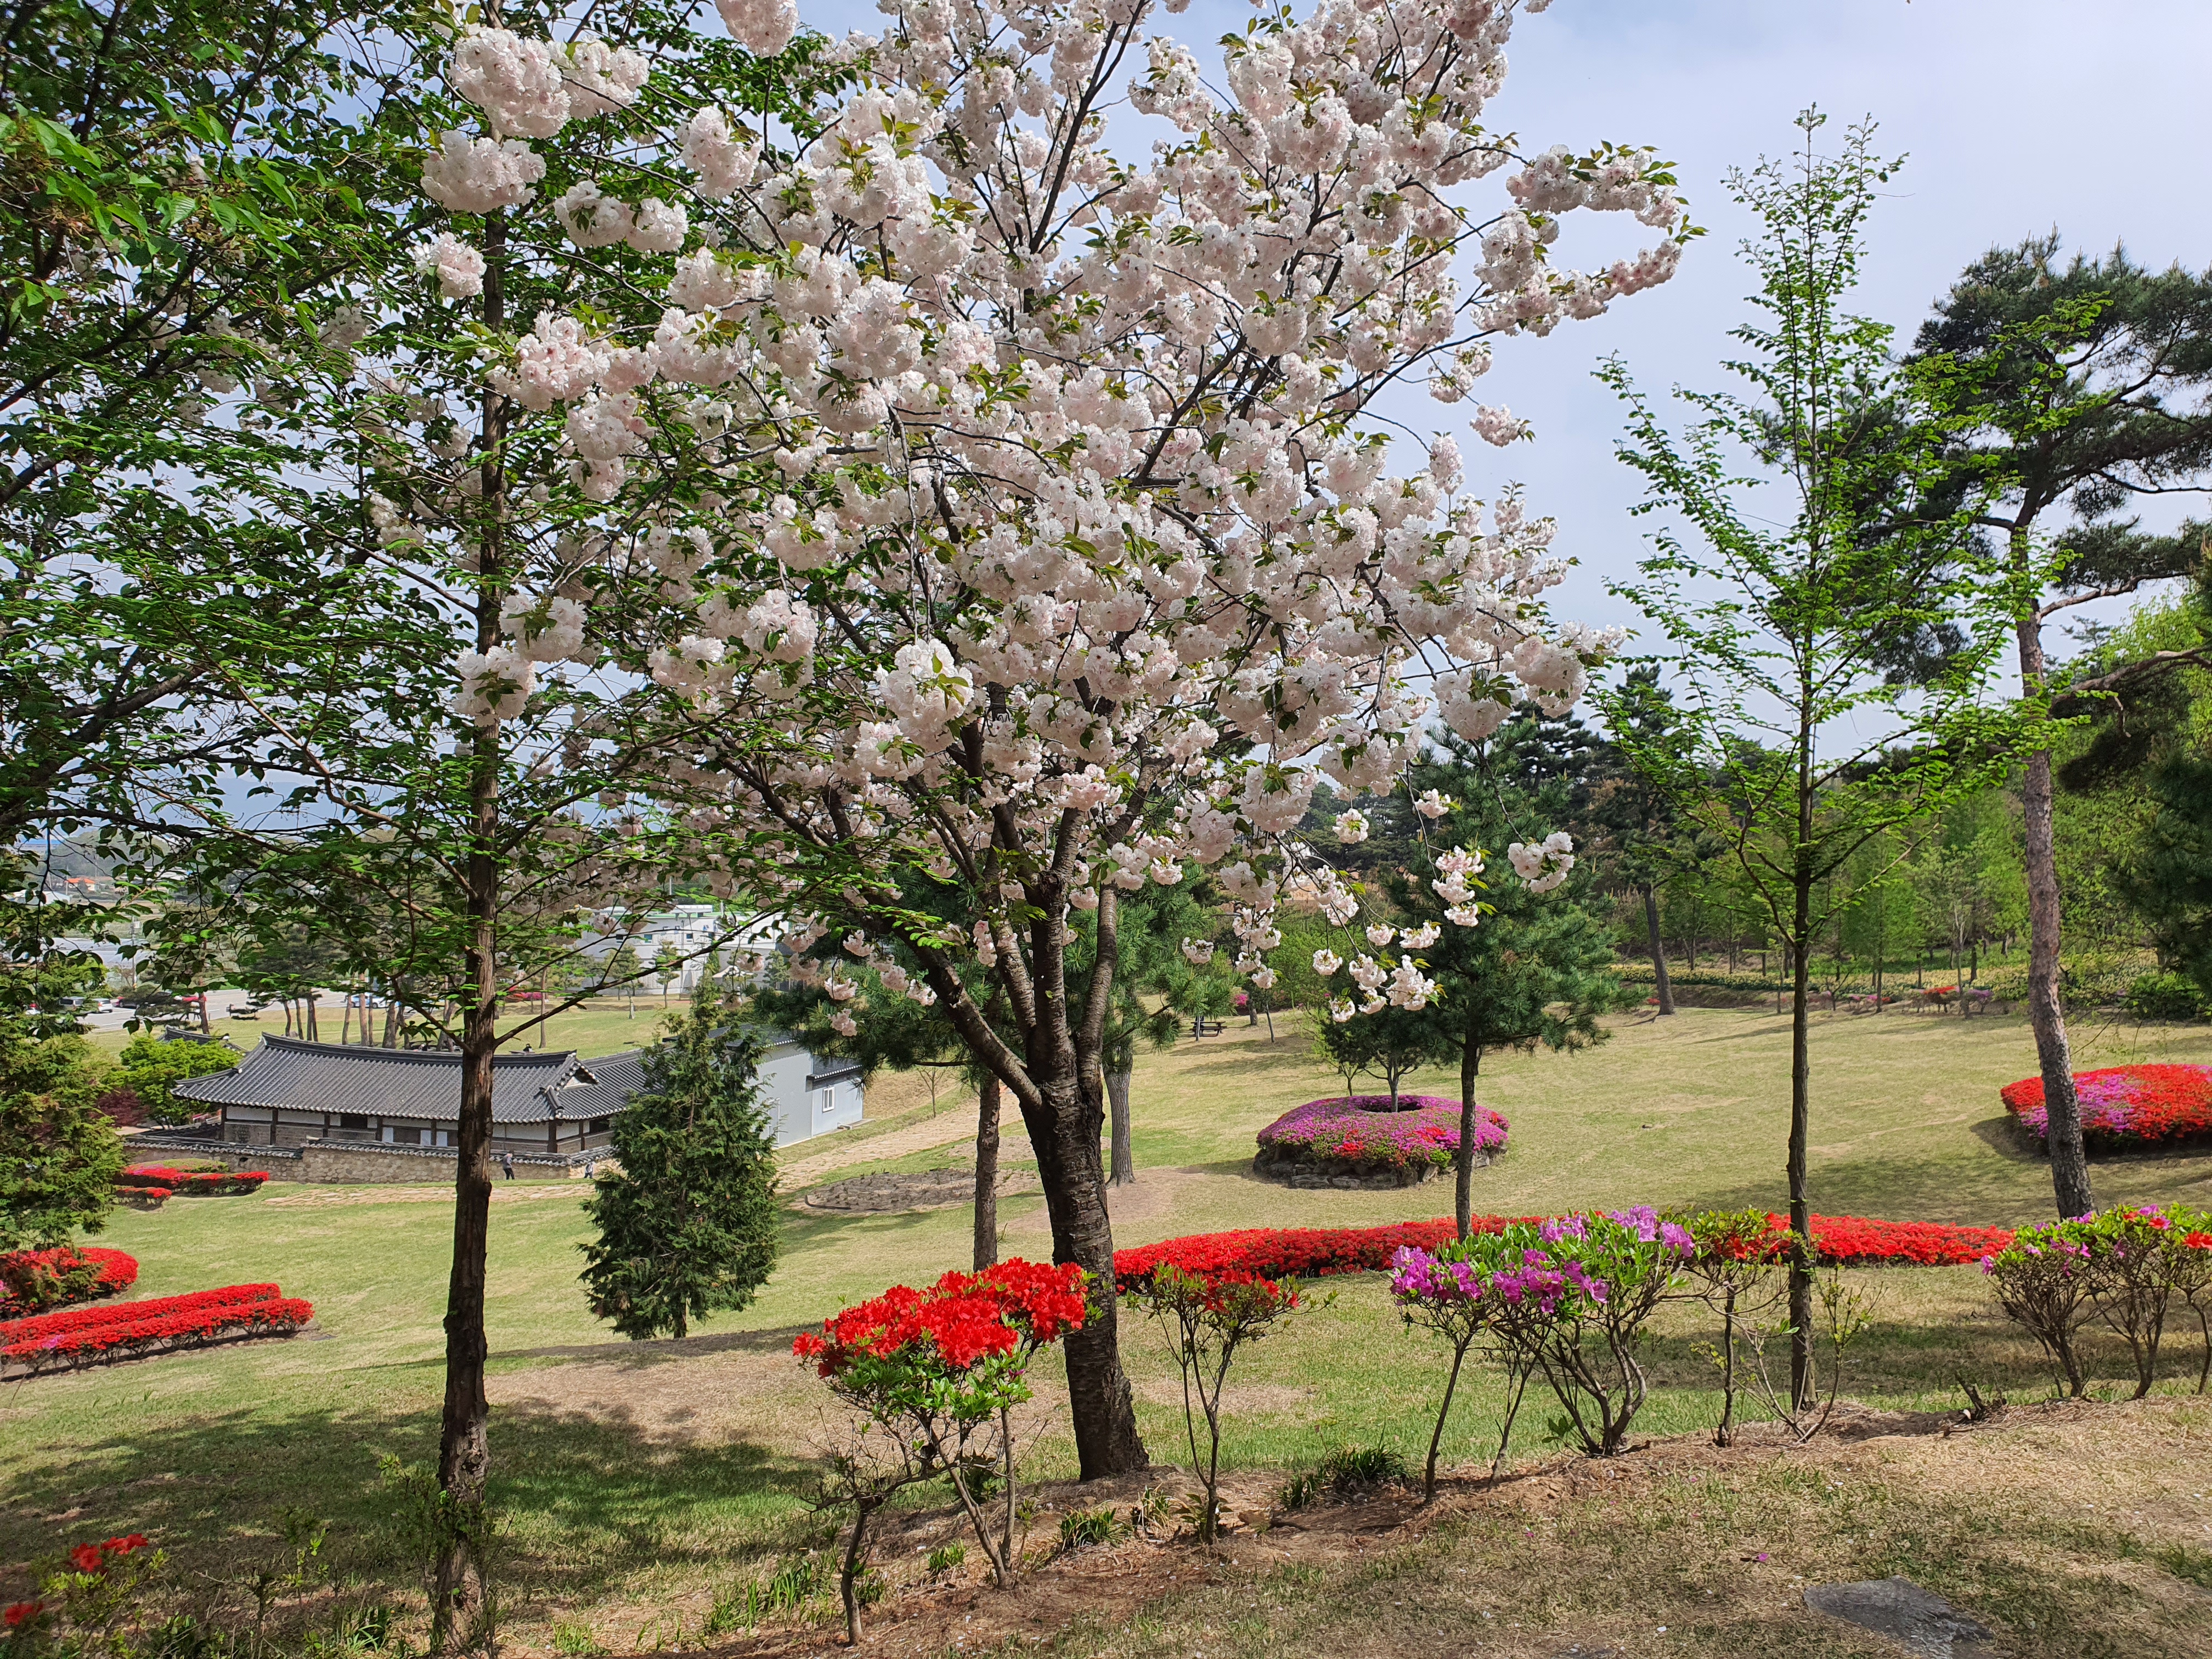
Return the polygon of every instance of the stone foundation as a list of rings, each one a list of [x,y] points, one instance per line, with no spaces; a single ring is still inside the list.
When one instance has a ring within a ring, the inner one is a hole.
[[[173,1163],[182,1160],[220,1164],[234,1172],[257,1170],[268,1172],[272,1182],[412,1185],[451,1184],[458,1153],[453,1149],[397,1146],[363,1141],[314,1140],[295,1147],[243,1146],[185,1133],[153,1133],[127,1139],[126,1148],[131,1163]],[[580,1178],[586,1156],[601,1164],[611,1160],[608,1150],[598,1147],[586,1153],[514,1153],[516,1181]],[[496,1149],[492,1158],[494,1182],[504,1181]]]
[[[1380,1170],[1348,1160],[1310,1158],[1299,1148],[1279,1146],[1261,1150],[1254,1158],[1253,1171],[1264,1178],[1281,1182],[1295,1189],[1386,1190],[1421,1185],[1449,1172],[1453,1165],[1430,1164]],[[1478,1151],[1474,1156],[1475,1167],[1485,1167],[1492,1161],[1489,1154]]]

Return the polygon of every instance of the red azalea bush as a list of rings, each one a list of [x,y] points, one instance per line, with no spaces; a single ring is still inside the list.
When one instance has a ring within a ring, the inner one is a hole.
[[[2212,1066],[2150,1063],[2075,1073],[2084,1139],[2090,1144],[2116,1148],[2212,1134]],[[2020,1080],[2000,1090],[2001,1099],[2020,1126],[2040,1140],[2048,1135],[2048,1120],[2040,1075]]]
[[[274,1299],[282,1295],[276,1284],[243,1284],[172,1297],[96,1308],[76,1309],[0,1322],[0,1346],[58,1334],[94,1328],[107,1324],[137,1320],[149,1316]]]
[[[27,1335],[0,1331],[0,1358],[26,1365],[29,1374],[113,1361],[234,1336],[291,1334],[311,1321],[314,1310],[307,1300],[276,1296],[206,1304],[204,1294],[125,1305],[109,1311],[117,1316],[105,1322]],[[177,1302],[195,1304],[178,1309]]]
[[[267,1171],[237,1171],[188,1172],[164,1165],[143,1164],[127,1167],[115,1179],[119,1188],[166,1188],[169,1193],[186,1196],[228,1195],[255,1192],[271,1177]]]
[[[94,1247],[65,1247],[46,1250],[27,1250],[0,1254],[0,1322],[21,1318],[62,1306],[118,1294],[135,1283],[140,1269],[137,1260],[123,1251]]]
[[[839,1576],[849,1640],[860,1641],[859,1576],[865,1563],[870,1519],[899,1489],[940,1474],[946,1475],[1000,1586],[1009,1584],[1018,1563],[1014,1547],[1016,1444],[1010,1409],[1031,1396],[1024,1372],[1037,1349],[1081,1327],[1089,1313],[1084,1271],[1074,1264],[1049,1266],[1014,1259],[974,1273],[948,1273],[927,1289],[900,1285],[834,1316],[793,1341],[793,1354],[811,1364],[854,1413],[854,1431],[832,1456],[828,1490],[855,1511]],[[975,1480],[988,1473],[1002,1483],[995,1521],[986,1514]]]
[[[1401,1247],[1431,1251],[1456,1235],[1449,1218],[1362,1228],[1252,1230],[1183,1237],[1115,1253],[1116,1287],[1126,1291],[1142,1285],[1163,1262],[1184,1272],[1207,1274],[1236,1270],[1272,1277],[1306,1277],[1387,1269]],[[2004,1230],[1817,1215],[1811,1218],[1820,1261],[1838,1266],[1895,1265],[1969,1265],[2009,1243],[2012,1235]],[[1497,1233],[1513,1222],[1536,1222],[1542,1218],[1477,1216],[1470,1223],[1475,1233]],[[1770,1214],[1765,1251],[1776,1254],[1787,1246],[1787,1218]]]

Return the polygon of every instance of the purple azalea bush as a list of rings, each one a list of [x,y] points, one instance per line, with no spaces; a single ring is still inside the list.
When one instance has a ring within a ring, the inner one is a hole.
[[[1644,1322],[1696,1252],[1690,1231],[1645,1206],[1626,1210],[1509,1224],[1502,1231],[1445,1244],[1434,1252],[1403,1248],[1394,1256],[1390,1289],[1409,1324],[1436,1331],[1454,1345],[1453,1383],[1467,1347],[1485,1336],[1508,1370],[1508,1436],[1522,1383],[1540,1370],[1565,1411],[1570,1429],[1593,1456],[1618,1452],[1649,1390],[1635,1352]],[[1441,1413],[1431,1447],[1431,1470],[1444,1419]]]
[[[1338,1160],[1380,1167],[1407,1168],[1425,1164],[1440,1166],[1449,1163],[1459,1149],[1461,1102],[1439,1097],[1401,1095],[1399,1110],[1391,1111],[1388,1096],[1332,1097],[1310,1102],[1286,1113],[1258,1133],[1261,1149],[1295,1148],[1315,1160]],[[1496,1112],[1478,1106],[1476,1148],[1487,1153],[1502,1150],[1507,1139],[1508,1122]]]

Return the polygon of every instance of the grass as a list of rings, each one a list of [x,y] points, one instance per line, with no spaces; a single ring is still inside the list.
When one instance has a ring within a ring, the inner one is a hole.
[[[706,1321],[686,1343],[623,1344],[588,1317],[575,1282],[584,1219],[571,1196],[557,1194],[495,1205],[489,1300],[495,1503],[504,1520],[516,1644],[538,1652],[592,1638],[617,1646],[670,1608],[705,1621],[718,1587],[766,1576],[827,1533],[805,1504],[823,1412],[820,1387],[787,1357],[790,1334],[850,1301],[966,1261],[966,1209],[864,1218],[787,1211],[780,1269],[751,1308]],[[140,1257],[146,1296],[267,1278],[317,1304],[321,1337],[224,1349],[44,1381],[0,1395],[0,1462],[13,1502],[0,1515],[0,1589],[13,1591],[26,1564],[82,1536],[145,1529],[195,1565],[231,1564],[271,1547],[287,1505],[328,1516],[343,1571],[403,1590],[410,1584],[375,1468],[382,1453],[419,1462],[434,1451],[450,1218],[437,1203],[293,1203],[325,1189],[279,1188],[118,1215],[105,1240]],[[1624,1018],[1613,1042],[1588,1054],[1487,1058],[1481,1098],[1512,1121],[1511,1150],[1478,1177],[1478,1207],[1514,1213],[1625,1202],[1779,1206],[1787,1103],[1786,1023],[1759,1012],[1687,1010],[1670,1021]],[[1963,1223],[2017,1223],[2049,1213],[2049,1169],[2005,1131],[1995,1091],[2034,1065],[2025,1021],[1883,1016],[1820,1019],[1814,1029],[1814,1196],[1820,1210]],[[1279,1021],[1277,1041],[1250,1026],[1140,1059],[1133,1099],[1140,1182],[1112,1198],[1118,1243],[1245,1225],[1362,1224],[1431,1215],[1449,1208],[1448,1188],[1292,1193],[1250,1174],[1254,1132],[1286,1108],[1340,1087],[1307,1058],[1304,1037]],[[1336,1299],[1242,1358],[1229,1386],[1225,1463],[1288,1474],[1353,1445],[1419,1463],[1443,1374],[1437,1355],[1401,1328],[1376,1278],[1336,1281]],[[2045,1391],[2045,1369],[1968,1269],[1856,1273],[1879,1304],[1845,1392],[1878,1405],[1923,1410],[1959,1405],[1958,1373],[2021,1401]],[[1656,1322],[1650,1364],[1658,1386],[1638,1431],[1664,1435],[1708,1427],[1719,1412],[1703,1315],[1677,1306]],[[2096,1163],[2100,1198],[2212,1201],[2212,1158],[2201,1152]],[[1180,1389],[1158,1337],[1133,1323],[1123,1340],[1146,1437],[1163,1459],[1182,1443]],[[2075,1032],[2077,1065],[2212,1059],[2212,1030],[2127,1025]],[[1493,1377],[1463,1379],[1446,1460],[1487,1461],[1501,1405]],[[1030,1479],[1073,1474],[1059,1378],[1040,1367]],[[1001,1199],[1006,1251],[1041,1258],[1049,1249],[1041,1199]],[[1343,1586],[1325,1578],[1293,1595],[1321,1652]],[[2194,1380],[2194,1322],[2172,1334],[2167,1389]],[[860,1143],[852,1170],[942,1166],[958,1146],[869,1163]],[[1532,1399],[1515,1437],[1519,1455],[1542,1455],[1546,1412]],[[2185,1568],[2156,1570],[2194,1582],[2212,1539],[2166,1540]],[[1431,1073],[1407,1085],[1455,1093],[1457,1080]],[[2124,1374],[2117,1346],[2106,1346],[2099,1375]]]

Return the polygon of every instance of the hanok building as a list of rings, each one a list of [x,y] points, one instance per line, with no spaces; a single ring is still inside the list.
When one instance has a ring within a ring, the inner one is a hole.
[[[234,1069],[174,1084],[172,1093],[220,1112],[217,1136],[230,1145],[289,1148],[310,1145],[447,1148],[457,1143],[461,1057],[454,1051],[386,1049],[365,1045],[333,1045],[266,1035]],[[492,1152],[560,1157],[606,1146],[614,1115],[644,1088],[644,1049],[586,1061],[572,1052],[501,1052],[494,1060]],[[787,1034],[770,1034],[759,1071],[762,1099],[779,1146],[860,1122],[864,1110],[862,1073],[856,1063],[818,1058]]]
[[[365,1045],[333,1045],[266,1035],[234,1069],[173,1085],[173,1094],[220,1110],[220,1138],[226,1143],[279,1147],[350,1143],[442,1148],[457,1144],[462,1058],[456,1051],[386,1049]],[[643,1087],[642,1049],[585,1062],[572,1052],[502,1052],[493,1060],[493,1151],[554,1155],[605,1146],[614,1115]]]

